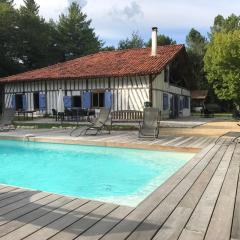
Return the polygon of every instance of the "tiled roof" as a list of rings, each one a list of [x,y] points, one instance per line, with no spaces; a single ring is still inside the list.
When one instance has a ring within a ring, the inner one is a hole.
[[[157,52],[157,56],[151,56],[151,49],[149,48],[134,49],[114,51],[106,51],[82,57],[62,63],[57,64],[43,68],[7,77],[0,78],[0,82],[21,81],[30,80],[53,79],[89,78],[98,77],[124,76],[143,75],[160,73],[168,63],[172,61],[179,52],[185,49],[184,45],[168,45],[158,47]]]

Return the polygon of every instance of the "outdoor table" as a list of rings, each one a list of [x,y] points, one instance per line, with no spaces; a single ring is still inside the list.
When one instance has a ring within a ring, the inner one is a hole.
[[[22,115],[24,120],[28,120],[29,118],[29,113],[31,116],[32,121],[33,119],[33,114],[37,111],[33,110],[27,110],[29,111],[19,110],[21,111],[17,111],[18,115],[18,119],[20,120],[20,115]]]
[[[68,108],[69,110],[77,112],[76,113],[76,119],[78,123],[80,119],[80,117],[87,117],[87,120],[89,120],[89,116],[95,116],[95,110],[93,109],[85,109],[77,107],[71,107],[73,108]],[[80,115],[80,113],[85,113],[82,115]]]

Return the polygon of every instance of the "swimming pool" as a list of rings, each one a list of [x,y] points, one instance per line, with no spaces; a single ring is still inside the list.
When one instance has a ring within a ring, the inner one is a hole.
[[[0,183],[10,185],[66,195],[92,199],[132,206],[137,205],[190,159],[192,158],[194,154],[171,152],[143,150],[120,148],[74,145],[42,143],[28,142],[5,140],[0,140]]]

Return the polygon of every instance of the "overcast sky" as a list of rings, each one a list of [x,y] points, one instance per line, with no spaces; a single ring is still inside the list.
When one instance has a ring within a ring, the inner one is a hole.
[[[154,0],[78,0],[83,9],[92,20],[92,25],[99,36],[108,45],[117,45],[118,41],[127,37],[130,36],[133,31],[138,31],[141,36],[146,40],[151,36],[151,27],[156,25],[161,33],[168,35],[174,39],[179,43],[184,43],[186,35],[193,26],[202,33],[206,35],[209,30],[209,26],[212,25],[215,16],[219,14],[226,16],[230,15],[231,13],[240,14],[240,0]],[[40,6],[41,15],[47,19],[52,18],[57,20],[60,13],[65,11],[72,0],[35,0]],[[14,0],[17,6],[23,2],[23,0]]]

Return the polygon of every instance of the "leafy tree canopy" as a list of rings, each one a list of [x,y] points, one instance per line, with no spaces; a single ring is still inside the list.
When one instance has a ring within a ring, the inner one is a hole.
[[[240,105],[240,67],[240,30],[236,30],[228,32],[219,32],[215,33],[212,40],[209,44],[204,59],[205,64],[204,68],[207,74],[208,81],[213,85],[214,90],[217,95],[219,99],[228,100],[233,100],[238,105]]]
[[[210,28],[211,32],[209,34],[210,39],[212,38],[215,33],[220,32],[227,32],[235,30],[240,29],[240,15],[238,16],[234,14],[231,14],[231,15],[226,18],[225,19],[222,15],[218,15],[214,20],[214,25]]]
[[[93,28],[92,29],[90,25],[92,20],[87,20],[87,14],[83,13],[81,8],[77,2],[72,2],[69,8],[67,14],[62,14],[59,19],[59,23],[57,25],[58,37],[57,42],[62,50],[65,59],[68,59],[78,57],[89,54],[99,51],[102,46],[102,43],[96,35]]]
[[[168,45],[172,44],[176,44],[176,41],[171,38],[170,37],[163,34],[161,34],[157,36],[157,45],[160,46]],[[150,47],[152,43],[152,39],[150,39],[146,44],[146,46]]]
[[[124,40],[119,41],[118,48],[119,49],[125,49],[136,48],[140,48],[144,47],[145,44],[143,39],[141,37],[138,32],[133,32],[131,38],[128,38]]]

